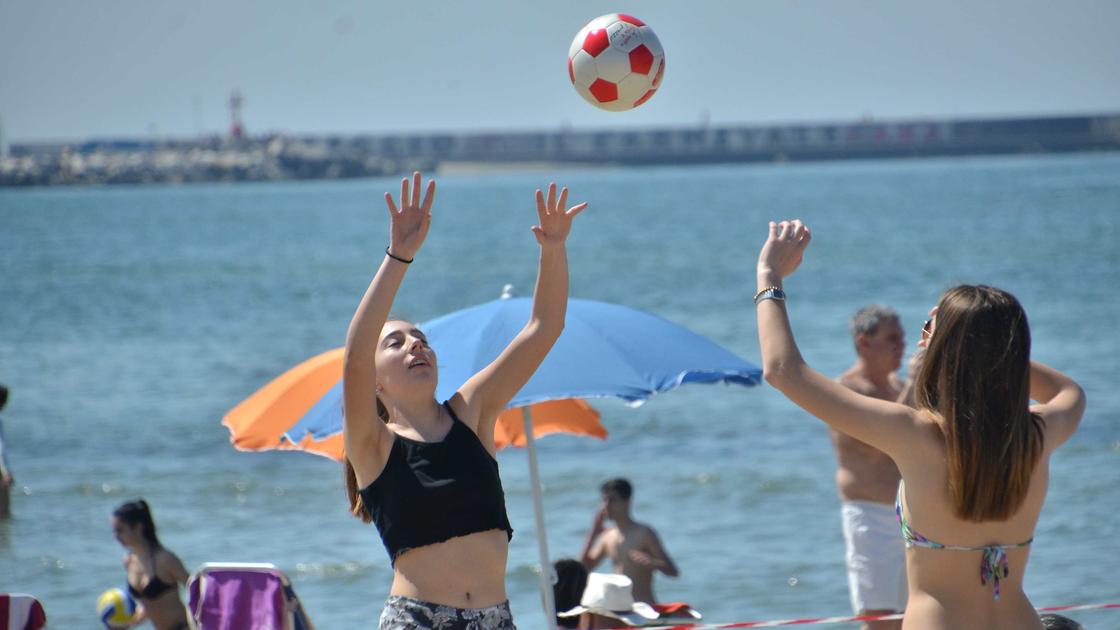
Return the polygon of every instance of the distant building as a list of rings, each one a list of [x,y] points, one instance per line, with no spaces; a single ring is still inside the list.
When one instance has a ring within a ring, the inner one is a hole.
[[[234,90],[231,94],[229,101],[231,120],[229,131],[230,138],[234,140],[242,140],[245,136],[244,128],[241,111],[244,100],[239,90]]]

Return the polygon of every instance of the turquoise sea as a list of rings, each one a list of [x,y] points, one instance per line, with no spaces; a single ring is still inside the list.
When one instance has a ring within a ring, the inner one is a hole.
[[[13,392],[2,417],[16,481],[12,521],[0,523],[0,589],[39,595],[56,630],[97,628],[94,601],[103,588],[123,585],[122,552],[109,530],[109,514],[118,503],[142,495],[152,504],[161,539],[192,569],[207,561],[273,562],[286,570],[319,630],[374,628],[390,583],[390,567],[375,530],[348,516],[339,464],[293,452],[235,452],[220,421],[226,411],[286,368],[342,343],[350,316],[382,255],[388,232],[381,192],[398,188],[394,179],[333,182],[0,190],[0,378]],[[832,375],[853,360],[846,318],[866,302],[883,302],[900,310],[910,344],[938,293],[957,282],[989,283],[1014,291],[1031,315],[1035,357],[1073,375],[1088,391],[1089,407],[1080,431],[1054,458],[1050,493],[1035,539],[1026,585],[1037,606],[1120,602],[1120,153],[449,175],[440,178],[433,226],[394,308],[417,322],[495,298],[507,282],[528,294],[535,274],[532,190],[555,177],[592,206],[579,219],[569,243],[573,295],[646,309],[710,337],[757,362],[753,266],[769,218],[801,217],[815,230],[804,267],[786,284],[796,334],[809,363]],[[833,460],[825,427],[770,389],[696,385],[658,396],[636,410],[613,400],[597,402],[611,436],[603,442],[560,435],[539,442],[550,545],[555,558],[578,554],[606,478],[626,475],[635,485],[635,516],[657,527],[682,576],[657,582],[661,599],[689,601],[714,622],[849,614]],[[511,448],[498,454],[514,528],[507,585],[520,627],[542,627],[535,570],[537,553],[525,451]],[[1120,628],[1120,610],[1069,613],[1090,628]]]

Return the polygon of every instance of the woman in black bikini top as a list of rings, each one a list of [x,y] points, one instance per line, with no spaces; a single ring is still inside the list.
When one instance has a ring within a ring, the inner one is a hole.
[[[126,572],[129,592],[140,604],[136,621],[149,620],[157,630],[185,630],[189,628],[186,609],[179,597],[178,584],[187,582],[189,575],[179,558],[159,542],[148,505],[143,499],[124,503],[113,512],[112,523],[114,537],[127,550],[123,562]]]

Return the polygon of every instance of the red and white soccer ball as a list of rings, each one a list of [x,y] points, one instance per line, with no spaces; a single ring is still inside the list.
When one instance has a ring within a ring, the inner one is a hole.
[[[665,66],[664,53],[656,34],[640,20],[625,14],[608,14],[593,19],[578,32],[569,48],[568,63],[569,75],[574,86],[582,97],[595,106],[610,111],[626,111],[641,105],[651,98],[661,84]]]

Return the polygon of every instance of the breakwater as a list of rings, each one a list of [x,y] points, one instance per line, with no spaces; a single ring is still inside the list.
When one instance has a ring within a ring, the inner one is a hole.
[[[0,156],[0,186],[310,179],[335,179],[378,176],[465,163],[507,165],[528,162],[626,165],[755,162],[1120,150],[1120,113],[1106,115],[991,119],[871,121],[769,125],[667,127],[638,130],[573,130],[322,136],[290,136],[274,134],[233,140],[219,137],[155,141],[137,140],[102,140],[74,143],[14,144],[8,155]]]

